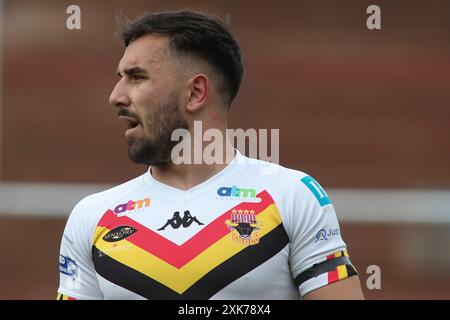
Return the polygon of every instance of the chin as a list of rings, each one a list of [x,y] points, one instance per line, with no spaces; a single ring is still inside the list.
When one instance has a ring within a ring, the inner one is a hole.
[[[159,152],[150,146],[141,144],[138,142],[129,147],[128,154],[130,160],[136,164],[144,164],[148,166],[163,166],[168,165],[172,163],[170,156],[166,157],[163,156],[164,152],[160,151]]]

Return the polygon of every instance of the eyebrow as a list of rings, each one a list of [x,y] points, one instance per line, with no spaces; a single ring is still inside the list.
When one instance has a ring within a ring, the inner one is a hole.
[[[136,67],[128,68],[123,71],[123,73],[129,76],[137,75],[138,74],[142,74],[146,75],[148,74],[146,70],[141,67],[137,66]],[[122,73],[118,70],[117,69],[116,74],[120,77],[122,77]]]

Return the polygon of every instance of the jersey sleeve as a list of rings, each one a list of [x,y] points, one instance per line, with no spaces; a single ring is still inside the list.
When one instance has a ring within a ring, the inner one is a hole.
[[[72,300],[79,299],[86,300],[103,299],[103,295],[99,286],[92,260],[91,246],[92,227],[89,202],[86,198],[77,204],[71,213],[67,222],[61,242],[59,260],[59,265],[60,279],[57,300]]]
[[[356,270],[351,263],[346,249],[346,245],[341,237],[338,220],[329,196],[316,180],[309,176],[301,178],[295,192],[288,229],[288,233],[291,237],[290,256],[290,263],[295,283],[299,290],[301,297],[316,289],[357,274]]]

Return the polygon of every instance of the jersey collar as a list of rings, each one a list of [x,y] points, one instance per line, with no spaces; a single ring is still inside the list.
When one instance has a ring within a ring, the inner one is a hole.
[[[154,178],[151,173],[151,166],[147,171],[144,177],[144,183],[151,187],[155,187],[162,191],[167,195],[171,195],[178,199],[181,195],[186,201],[186,196],[190,198],[217,184],[221,180],[228,175],[243,158],[242,154],[235,148],[235,156],[233,160],[224,168],[208,179],[187,190],[179,189],[166,184],[159,181]]]

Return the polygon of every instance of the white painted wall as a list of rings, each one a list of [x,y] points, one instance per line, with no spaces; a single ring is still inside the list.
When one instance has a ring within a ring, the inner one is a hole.
[[[327,191],[335,207],[340,222],[348,222],[427,223],[450,223],[450,190],[366,189],[352,189],[332,188]],[[1,183],[0,188],[0,215],[5,214],[17,216],[44,216],[67,217],[77,202],[87,195],[108,189],[112,185],[47,183]]]

